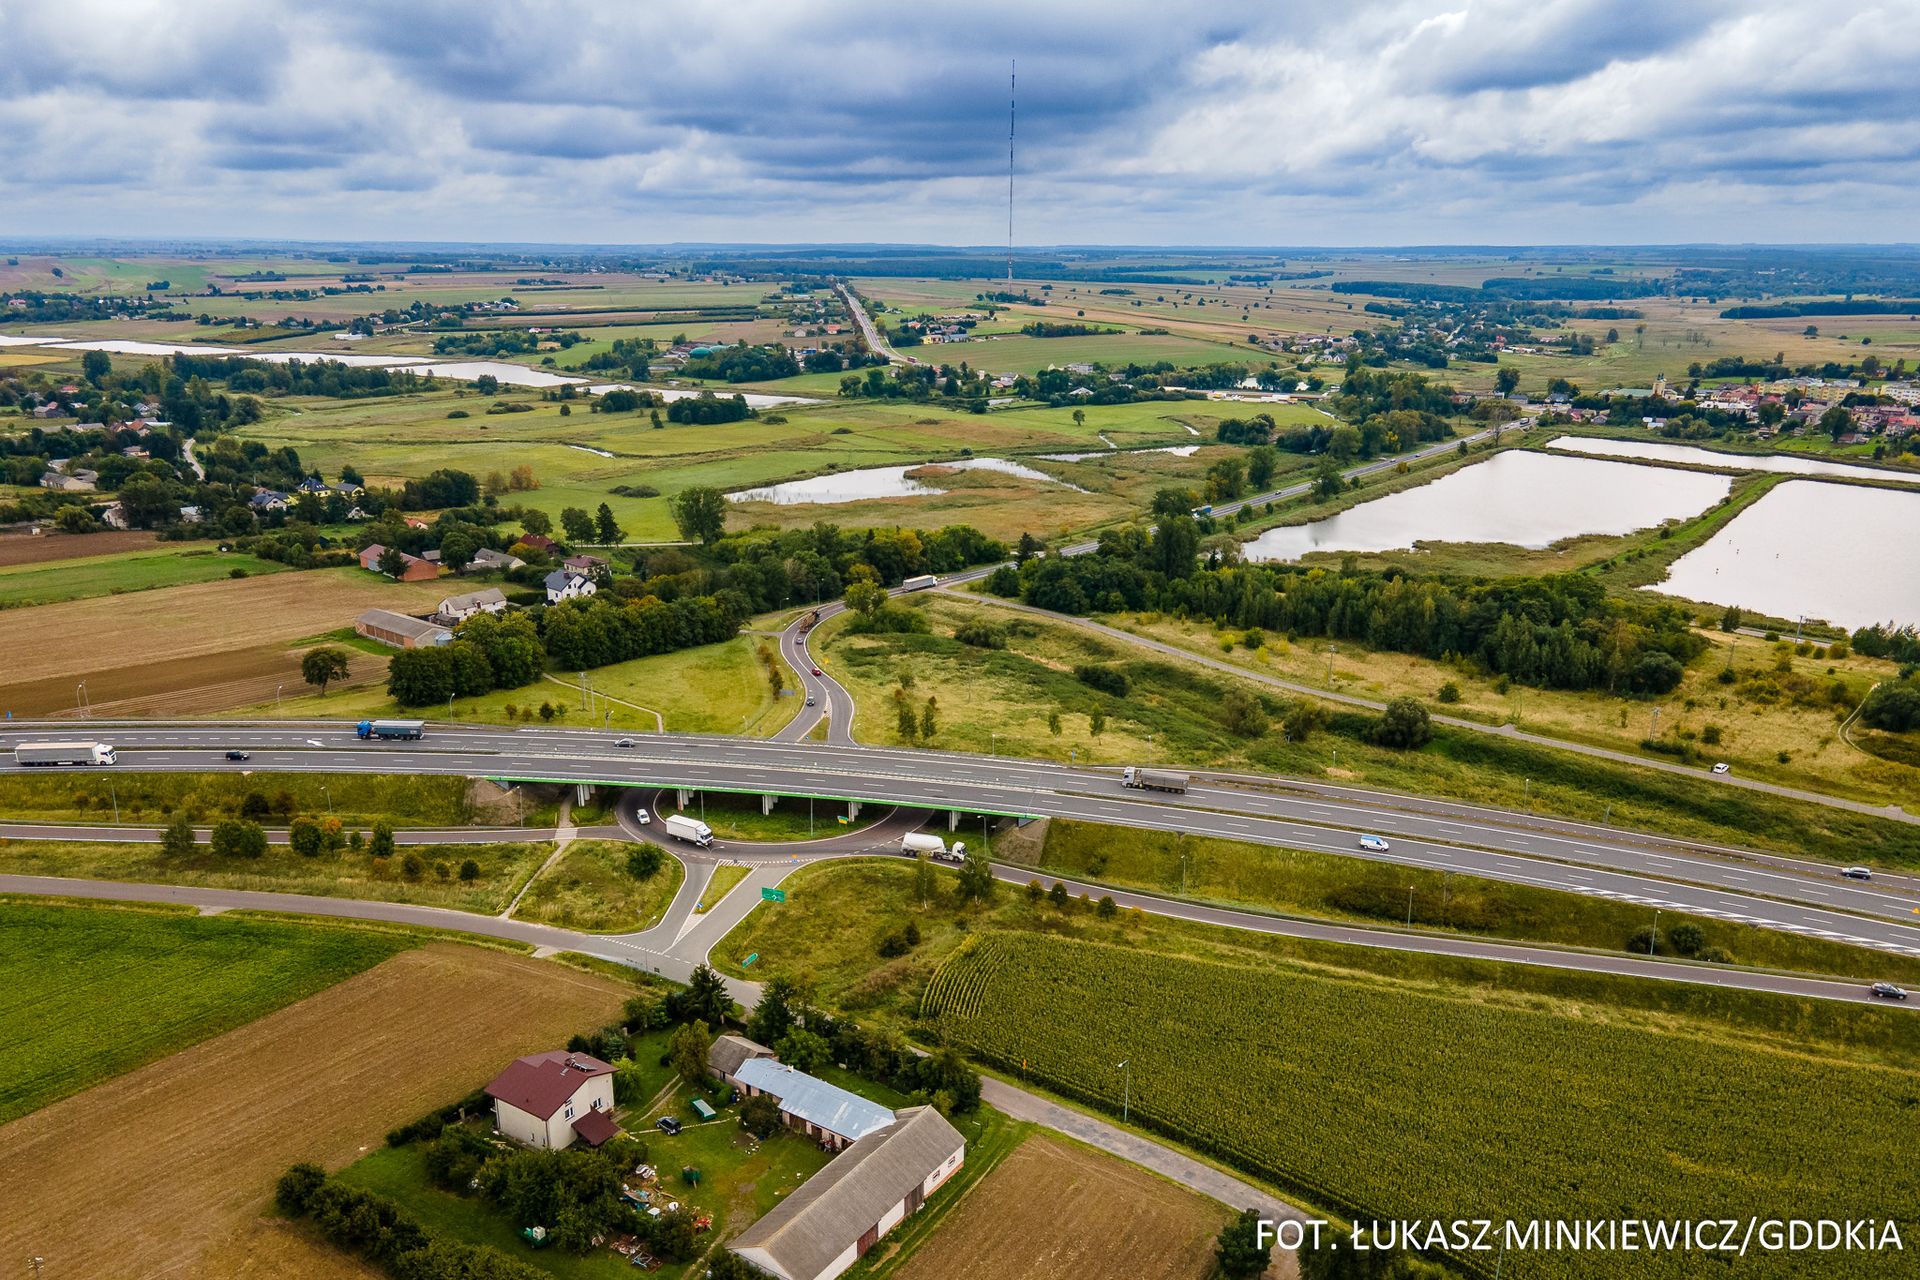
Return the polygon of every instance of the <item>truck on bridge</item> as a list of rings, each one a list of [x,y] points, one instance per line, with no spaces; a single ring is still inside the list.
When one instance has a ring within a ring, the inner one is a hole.
[[[15,764],[22,766],[95,765],[114,765],[118,757],[113,745],[92,741],[80,742],[19,743],[14,750]]]
[[[1188,774],[1129,766],[1124,769],[1122,777],[1122,786],[1138,789],[1148,789],[1183,794],[1187,791],[1190,781]]]
[[[357,737],[363,740],[377,739],[382,740],[419,740],[424,734],[424,722],[419,720],[362,720],[356,727]]]
[[[713,842],[713,832],[703,821],[683,815],[675,814],[666,817],[664,823],[666,833],[673,838],[691,843],[702,848],[709,847]]]

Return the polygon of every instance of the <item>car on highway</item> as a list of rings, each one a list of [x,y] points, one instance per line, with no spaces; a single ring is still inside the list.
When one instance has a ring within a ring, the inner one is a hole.
[[[1359,847],[1365,850],[1377,852],[1386,852],[1390,850],[1390,844],[1384,837],[1369,834],[1361,836],[1358,841]]]
[[[628,749],[635,748],[638,744],[633,738],[623,738],[617,740],[614,745],[618,748]]]
[[[1841,873],[1844,878],[1866,881],[1872,879],[1872,872],[1870,868],[1862,866],[1852,866],[1843,869]]]
[[[228,750],[225,754],[225,759],[229,761],[244,762],[250,760],[250,754],[244,751],[238,750]]]
[[[815,705],[816,699],[815,695],[810,691],[806,696],[804,705],[811,706]]]
[[[1870,986],[1869,991],[1875,997],[1884,999],[1903,1000],[1909,998],[1906,990],[1894,984],[1885,982],[1877,982]]]
[[[635,822],[639,825],[645,826],[650,825],[650,816],[648,810],[644,807],[637,807],[634,813]]]
[[[676,1136],[681,1132],[682,1126],[679,1120],[671,1116],[661,1116],[656,1123],[656,1127],[662,1132],[670,1136]]]
[[[823,675],[822,669],[817,666],[813,666],[811,669],[811,674],[816,677],[819,677]]]
[[[1725,775],[1730,773],[1730,763],[1722,761],[1714,764],[1711,771],[1714,775]]]

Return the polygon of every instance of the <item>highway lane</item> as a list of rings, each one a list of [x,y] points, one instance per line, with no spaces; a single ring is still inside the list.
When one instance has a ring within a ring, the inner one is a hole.
[[[1367,808],[1351,802],[1199,783],[1183,797],[1120,790],[1111,774],[1039,762],[917,752],[717,738],[645,737],[634,750],[617,750],[586,735],[525,730],[448,733],[435,744],[340,744],[345,729],[258,729],[264,738],[291,737],[304,745],[289,749],[254,742],[252,768],[289,771],[416,772],[629,785],[671,786],[857,799],[935,809],[1069,818],[1297,848],[1459,873],[1683,911],[1910,954],[1920,954],[1920,897],[1887,889],[1674,852],[1660,855],[1638,844]],[[124,768],[203,770],[222,767],[216,752],[145,745],[167,739],[168,731],[126,729],[117,733]],[[1378,855],[1355,847],[1356,828],[1391,835],[1393,849]],[[201,727],[185,732],[213,732],[228,740],[249,730]]]

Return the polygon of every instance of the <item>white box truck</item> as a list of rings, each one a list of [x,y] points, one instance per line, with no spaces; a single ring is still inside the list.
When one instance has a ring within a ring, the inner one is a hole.
[[[950,849],[941,838],[935,835],[920,833],[908,833],[902,836],[900,851],[904,856],[915,857],[924,854],[932,859],[953,862],[964,862],[966,845],[957,841]]]
[[[905,578],[902,583],[901,591],[908,592],[935,588],[938,583],[937,576],[930,574],[925,574]]]
[[[117,755],[114,747],[108,744],[89,741],[77,742],[24,743],[17,745],[14,751],[15,764],[23,766],[94,765],[111,765],[116,763]]]
[[[1134,767],[1126,767],[1123,772],[1122,782],[1125,787],[1139,789],[1150,789],[1182,794],[1187,791],[1190,780],[1188,774]]]
[[[666,834],[676,839],[694,844],[703,848],[710,846],[713,842],[713,833],[705,823],[697,819],[677,814],[666,817],[664,823]]]

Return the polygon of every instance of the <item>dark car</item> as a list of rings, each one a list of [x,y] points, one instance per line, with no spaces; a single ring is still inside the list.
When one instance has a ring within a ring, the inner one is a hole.
[[[629,749],[637,746],[636,740],[629,738],[622,738],[616,741],[614,745],[618,748],[625,748]]]
[[[1908,994],[1906,990],[1891,983],[1883,982],[1878,982],[1871,985],[1869,989],[1872,995],[1879,998],[1897,1000],[1904,1000],[1908,998]]]
[[[230,750],[225,753],[225,760],[243,762],[250,760],[250,756],[248,752],[237,750]]]
[[[811,674],[817,677],[824,675],[822,671],[819,667],[815,666],[811,668]]]
[[[678,1135],[682,1128],[680,1121],[671,1116],[663,1116],[657,1120],[656,1127],[662,1132],[670,1136]]]
[[[1852,866],[1844,869],[1841,873],[1843,877],[1863,881],[1872,879],[1872,872],[1870,868],[1863,866]]]

